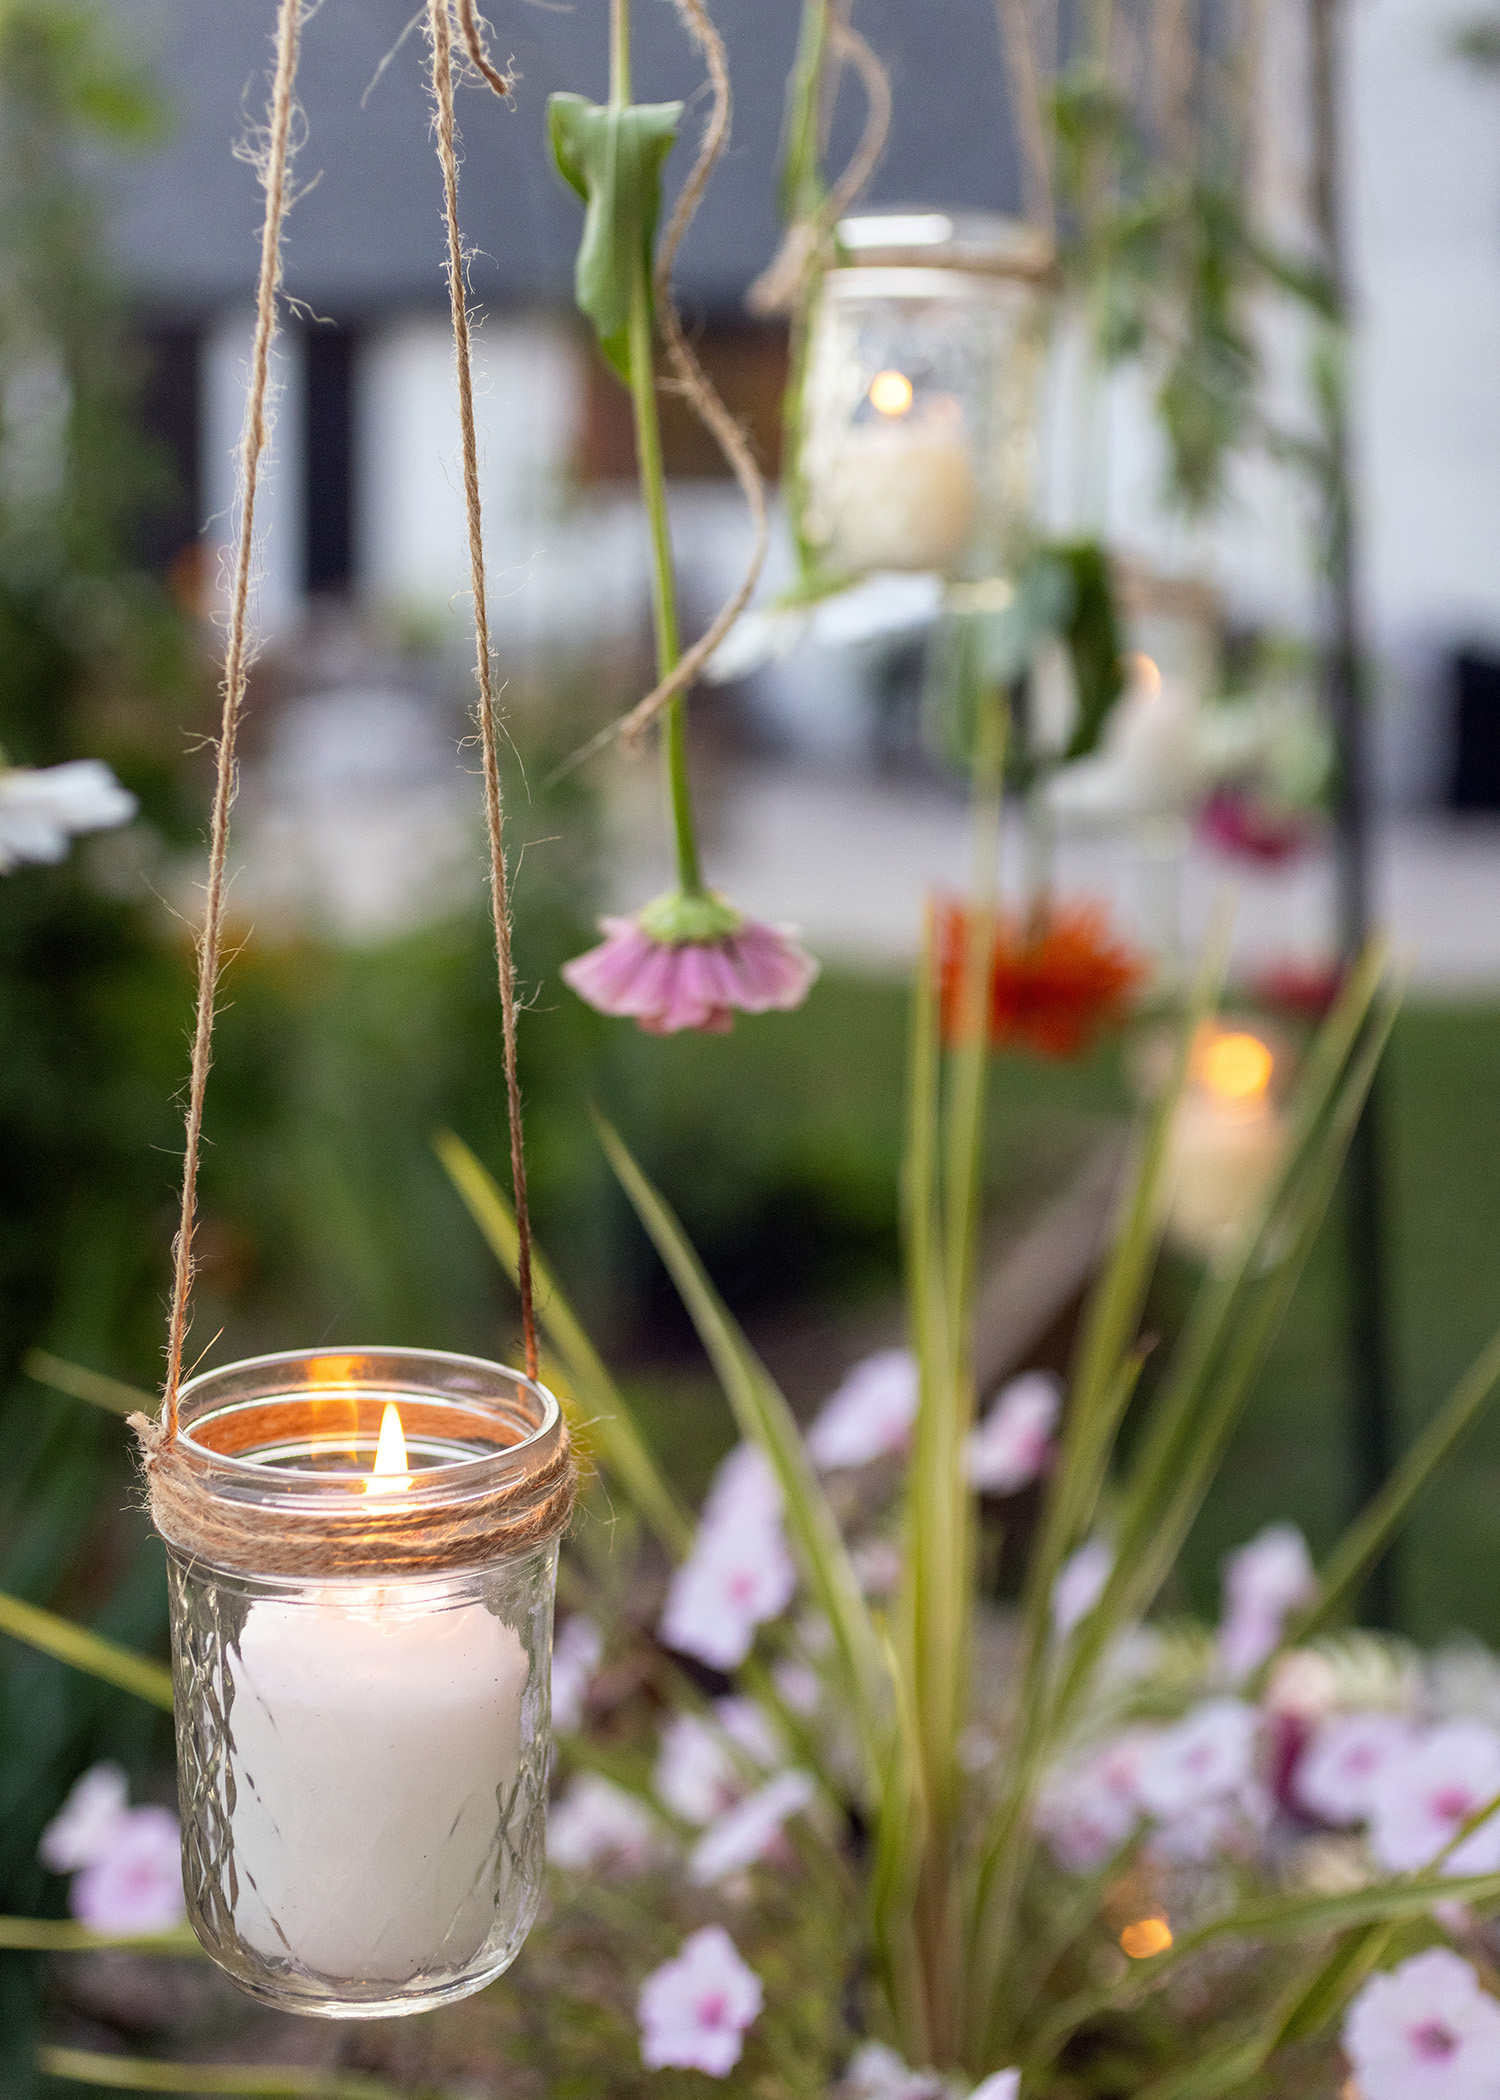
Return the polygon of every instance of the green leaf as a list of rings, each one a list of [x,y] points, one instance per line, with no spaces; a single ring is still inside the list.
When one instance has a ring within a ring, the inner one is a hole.
[[[204,2095],[257,2096],[257,2100],[401,2100],[401,2090],[381,2080],[350,2073],[307,2068],[247,2064],[227,2066],[166,2062],[70,2048],[42,2048],[37,2055],[38,2068],[48,2077],[113,2089]]]
[[[675,140],[684,105],[680,102],[631,106],[597,105],[576,94],[560,93],[550,96],[547,107],[549,142],[557,170],[585,204],[585,224],[575,266],[575,297],[580,310],[592,321],[607,359],[627,384],[630,378],[629,322],[633,297],[643,285],[648,298],[661,195],[660,172]]]
[[[173,1709],[171,1671],[48,1611],[0,1592],[0,1632],[167,1710]]]
[[[99,1932],[73,1920],[39,1919],[0,1916],[0,1950],[57,1953],[117,1950],[178,1956],[200,1954],[204,1951],[190,1927],[132,1932]]]
[[[1097,542],[1089,541],[1054,548],[1054,558],[1066,565],[1072,584],[1071,610],[1062,631],[1071,656],[1079,710],[1078,722],[1066,752],[1070,762],[1095,750],[1106,721],[1124,689],[1123,642],[1110,572],[1104,552]]]
[[[23,1357],[20,1368],[24,1374],[36,1382],[85,1401],[106,1411],[123,1416],[139,1411],[154,1415],[158,1404],[157,1396],[85,1367],[57,1357],[40,1348],[33,1348]]]
[[[875,1629],[836,1520],[809,1461],[797,1423],[785,1399],[724,1306],[670,1208],[646,1178],[613,1128],[596,1114],[596,1126],[612,1168],[673,1279],[723,1387],[744,1438],[758,1444],[773,1467],[784,1498],[784,1514],[791,1542],[814,1601],[829,1622],[847,1680],[871,1791],[875,1790],[887,1731],[882,1710],[886,1676]]]
[[[681,1559],[690,1546],[695,1525],[660,1471],[622,1395],[538,1250],[533,1244],[532,1261],[537,1318],[572,1383],[582,1440],[593,1448],[674,1559]],[[459,1195],[490,1247],[512,1278],[516,1279],[518,1246],[513,1209],[493,1178],[460,1138],[446,1129],[435,1134],[434,1146]]]
[[[1289,1625],[1285,1637],[1286,1645],[1299,1645],[1323,1628],[1355,1594],[1404,1523],[1420,1494],[1477,1422],[1500,1385],[1500,1336],[1497,1332],[1415,1440],[1383,1486],[1344,1534],[1324,1566],[1315,1603]]]

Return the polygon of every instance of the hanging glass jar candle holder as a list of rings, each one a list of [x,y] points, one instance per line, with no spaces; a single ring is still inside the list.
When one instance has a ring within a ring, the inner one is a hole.
[[[209,1955],[252,1995],[298,2013],[347,2018],[418,2012],[480,1988],[510,1965],[535,1917],[544,1864],[544,1811],[550,1748],[550,1657],[557,1540],[570,1510],[575,1480],[565,1427],[553,1395],[518,1373],[463,1356],[386,1349],[277,1355],[206,1373],[181,1388],[178,1436],[148,1454],[153,1517],[168,1546],[184,1878],[190,1920]]]
[[[849,218],[837,228],[841,263],[823,275],[809,335],[795,498],[803,550],[827,577],[853,577],[880,570],[932,571],[980,577],[1003,572],[1029,522],[1041,374],[1046,349],[1052,257],[1049,241],[1035,227],[996,215],[907,212]]]

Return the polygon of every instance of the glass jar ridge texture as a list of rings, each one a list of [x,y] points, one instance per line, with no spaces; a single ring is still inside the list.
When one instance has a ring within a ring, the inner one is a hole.
[[[809,337],[797,470],[800,537],[829,578],[900,569],[977,577],[1003,573],[1031,519],[1041,378],[1050,318],[1046,255],[1013,221],[912,213],[845,221],[838,231],[847,260],[823,276]]]
[[[182,1388],[178,1448],[204,1489],[271,1520],[286,1503],[369,1525],[369,1570],[323,1573],[244,1564],[219,1567],[167,1537],[184,1881],[189,1918],[206,1951],[247,1993],[284,2009],[335,2018],[417,2013],[481,1988],[511,1964],[537,1912],[544,1866],[556,1536],[493,1552],[464,1533],[463,1565],[412,1566],[412,1538],[447,1537],[453,1513],[549,1464],[564,1436],[555,1399],[515,1371],[435,1351],[359,1350],[273,1357],[207,1374]],[[411,1423],[398,1475],[373,1469],[389,1406]],[[383,1559],[381,1521],[399,1503],[404,1527],[401,1564]]]

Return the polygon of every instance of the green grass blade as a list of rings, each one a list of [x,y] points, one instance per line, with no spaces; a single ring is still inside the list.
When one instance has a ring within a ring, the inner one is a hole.
[[[169,1930],[114,1933],[100,1932],[72,1920],[41,1920],[17,1917],[0,1917],[0,1950],[57,1953],[120,1950],[176,1956],[202,1954],[202,1948],[188,1925]]]
[[[70,2048],[45,2047],[37,2051],[37,2066],[46,2077],[112,2089],[165,2093],[255,2096],[255,2100],[401,2100],[401,2090],[384,2081],[355,2074],[310,2068],[245,2065],[225,2066],[157,2061]]]
[[[171,1670],[44,1609],[0,1592],[0,1632],[27,1644],[67,1664],[167,1710],[173,1709]]]
[[[782,1490],[787,1531],[812,1597],[830,1624],[855,1705],[855,1717],[871,1789],[877,1784],[885,1729],[881,1715],[884,1676],[875,1629],[835,1518],[812,1467],[790,1408],[719,1298],[674,1215],[607,1122],[596,1116],[600,1139],[612,1167],[671,1276],[715,1368],[743,1436],[759,1445],[772,1466]]]
[[[1185,2066],[1180,2066],[1140,2090],[1135,2100],[1221,2100],[1221,2096],[1234,2095],[1237,2100],[1247,2100],[1260,2089],[1253,2082],[1262,2069],[1267,2051],[1260,2037],[1234,2039]]]
[[[683,1557],[691,1544],[695,1524],[662,1474],[624,1399],[540,1253],[533,1247],[533,1274],[538,1319],[570,1381],[579,1411],[581,1432],[674,1559]],[[516,1274],[517,1242],[513,1208],[485,1167],[454,1133],[440,1130],[433,1140],[440,1160],[484,1238],[513,1280]]]
[[[1214,1943],[1234,1939],[1257,1943],[1311,1940],[1361,1927],[1392,1925],[1428,1915],[1437,1903],[1452,1901],[1482,1909],[1500,1901],[1500,1873],[1449,1877],[1428,1873],[1375,1883],[1361,1889],[1333,1895],[1270,1897],[1247,1903],[1179,1937],[1167,1951],[1133,1964],[1130,1974],[1114,1985],[1080,1994],[1064,2002],[1042,2027],[1026,2056],[1026,2075],[1040,2078],[1071,2035],[1095,2019],[1132,2006],[1170,1980],[1183,1964]]]
[[[23,1357],[20,1368],[33,1381],[87,1402],[108,1412],[123,1416],[139,1411],[154,1415],[159,1404],[159,1396],[60,1358],[41,1348],[32,1348]]]
[[[1498,1331],[1461,1379],[1445,1403],[1424,1427],[1380,1490],[1352,1524],[1329,1557],[1321,1573],[1318,1596],[1312,1606],[1292,1621],[1285,1636],[1288,1644],[1297,1645],[1324,1629],[1333,1617],[1356,1596],[1364,1580],[1404,1524],[1418,1498],[1478,1421],[1500,1385],[1500,1335]]]

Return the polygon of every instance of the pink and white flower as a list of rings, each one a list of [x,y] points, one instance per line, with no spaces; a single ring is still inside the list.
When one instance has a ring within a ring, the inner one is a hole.
[[[656,1969],[643,1983],[637,2003],[643,2061],[647,2068],[696,2068],[713,2077],[725,2077],[741,2058],[744,2034],[759,2014],[763,2001],[762,1981],[741,1958],[728,1934],[719,1926],[707,1926],[688,1937],[677,1956]]]
[[[1373,1712],[1332,1716],[1321,1724],[1298,1760],[1291,1779],[1292,1799],[1301,1810],[1333,1826],[1349,1826],[1365,1820],[1372,1811],[1377,1784],[1387,1765],[1410,1750],[1414,1735],[1410,1723],[1394,1713]]]
[[[69,1907],[74,1917],[97,1932],[122,1934],[164,1931],[180,1923],[186,1912],[182,1881],[180,1828],[176,1817],[164,1808],[149,1805],[127,1810],[116,1818],[88,1864],[76,1873],[69,1889]]]
[[[1135,1833],[1142,1816],[1139,1782],[1141,1759],[1154,1740],[1154,1731],[1136,1728],[1121,1734],[1089,1758],[1051,1776],[1041,1791],[1035,1819],[1060,1867],[1073,1874],[1093,1873],[1106,1864]]]
[[[737,1667],[750,1652],[757,1626],[780,1616],[795,1594],[796,1572],[779,1530],[746,1530],[740,1533],[716,1532],[673,1575],[659,1629],[666,1645],[723,1671]]]
[[[1092,1611],[1102,1598],[1114,1566],[1114,1553],[1107,1541],[1094,1537],[1078,1547],[1062,1567],[1055,1582],[1051,1602],[1052,1625],[1056,1638],[1063,1639]]]
[[[1482,1989],[1474,1969],[1449,1948],[1434,1947],[1409,1959],[1394,1970],[1371,1978],[1351,2004],[1342,2038],[1361,2100],[1493,2100],[1500,2091],[1500,2004]]]
[[[1007,1383],[981,1423],[970,1435],[967,1450],[968,1477],[973,1488],[998,1496],[1013,1494],[1036,1480],[1048,1463],[1061,1406],[1061,1383],[1049,1372],[1031,1371]]]
[[[778,1742],[762,1709],[749,1699],[729,1698],[715,1702],[713,1721],[694,1713],[677,1714],[663,1731],[654,1778],[655,1791],[672,1811],[691,1824],[705,1825],[740,1801],[752,1786],[734,1752],[736,1747],[752,1765],[769,1771],[781,1757]]]
[[[43,1865],[57,1874],[71,1873],[91,1865],[102,1856],[115,1829],[128,1810],[128,1786],[124,1770],[113,1762],[100,1762],[80,1776],[57,1814],[42,1833],[38,1851]]]
[[[1469,1817],[1500,1795],[1500,1734],[1477,1721],[1454,1721],[1429,1729],[1384,1763],[1373,1781],[1369,1808],[1371,1848],[1382,1867],[1399,1872],[1430,1865]],[[1441,1871],[1452,1876],[1500,1870],[1500,1816],[1499,1812],[1480,1825],[1445,1861]]]
[[[692,1552],[673,1574],[658,1631],[667,1645],[721,1669],[733,1669],[748,1655],[757,1626],[780,1615],[795,1593],[796,1575],[780,1524],[781,1490],[770,1465],[759,1448],[744,1443],[731,1452],[719,1468],[704,1506]]]
[[[1137,1770],[1137,1791],[1142,1807],[1162,1824],[1173,1857],[1197,1857],[1222,1820],[1217,1814],[1205,1817],[1203,1811],[1256,1812],[1260,1804],[1254,1790],[1254,1759],[1260,1722],[1255,1709],[1237,1700],[1222,1698],[1202,1702],[1179,1722],[1154,1734],[1143,1746]]]
[[[548,1811],[547,1856],[552,1865],[577,1873],[609,1868],[621,1872],[641,1872],[651,1865],[661,1849],[661,1830],[645,1803],[601,1776],[584,1773]]]
[[[644,1031],[660,1035],[682,1031],[728,1032],[736,1010],[754,1014],[800,1007],[818,972],[817,963],[798,945],[793,931],[748,918],[716,896],[675,892],[656,900],[633,919],[603,918],[604,941],[561,967],[563,980],[585,1001],[606,1014],[635,1019]]]
[[[871,2041],[861,2045],[849,2060],[841,2085],[849,2100],[951,2100],[949,2089],[942,2077],[934,2070],[913,2071],[895,2050],[884,2044]]]
[[[119,826],[135,815],[137,798],[122,787],[107,764],[90,758],[39,769],[0,767],[0,874],[8,873],[23,862],[54,864],[65,859],[73,835]]]
[[[777,1841],[787,1820],[807,1807],[816,1794],[813,1782],[804,1772],[792,1771],[781,1773],[715,1820],[695,1846],[688,1863],[689,1879],[704,1887],[742,1870],[764,1857]]]
[[[820,1471],[858,1467],[884,1457],[903,1455],[908,1446],[919,1403],[918,1370],[911,1352],[898,1348],[878,1352],[856,1365],[820,1409],[807,1434],[807,1450]]]
[[[1019,2069],[1011,2068],[990,2075],[974,2088],[968,2100],[1019,2100],[1021,2075]]]
[[[555,1637],[551,1678],[551,1712],[554,1731],[560,1734],[575,1733],[582,1723],[586,1691],[603,1657],[603,1635],[593,1621],[581,1614],[575,1614],[562,1623]]]
[[[700,1514],[701,1531],[736,1530],[757,1525],[778,1525],[783,1507],[783,1494],[769,1459],[757,1445],[742,1442],[733,1448],[716,1470]]]
[[[1316,1593],[1316,1576],[1303,1534],[1291,1524],[1273,1524],[1224,1561],[1225,1612],[1218,1639],[1219,1659],[1230,1682],[1240,1683],[1278,1648],[1288,1613],[1311,1601]]]

